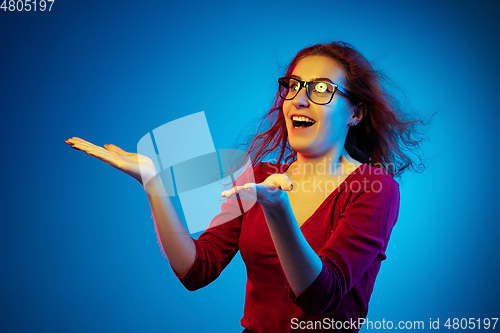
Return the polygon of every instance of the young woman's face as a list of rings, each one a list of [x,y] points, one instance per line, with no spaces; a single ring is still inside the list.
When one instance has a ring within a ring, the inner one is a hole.
[[[312,157],[319,157],[335,149],[342,149],[345,141],[350,124],[353,120],[354,107],[342,93],[336,91],[331,102],[325,105],[314,104],[307,96],[306,89],[302,88],[292,100],[285,100],[283,104],[283,110],[287,128],[290,146],[298,153]],[[333,59],[325,56],[308,56],[298,62],[291,76],[303,81],[329,81],[345,88],[345,73],[342,67]],[[306,117],[314,121],[313,125],[306,127],[294,127],[294,116]]]

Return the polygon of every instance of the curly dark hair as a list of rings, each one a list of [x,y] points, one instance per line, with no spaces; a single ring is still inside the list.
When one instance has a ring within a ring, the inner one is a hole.
[[[400,176],[405,170],[410,169],[417,172],[422,172],[424,168],[423,160],[419,152],[419,147],[422,140],[421,132],[417,131],[416,126],[424,123],[420,120],[412,119],[404,113],[395,98],[382,89],[380,81],[389,81],[384,75],[374,70],[371,64],[350,44],[343,42],[334,42],[327,44],[317,44],[301,50],[293,59],[287,67],[285,76],[290,76],[299,61],[306,57],[316,55],[327,56],[337,61],[344,68],[346,75],[346,81],[345,88],[349,91],[348,98],[352,104],[365,103],[366,110],[361,122],[356,126],[351,126],[346,137],[345,148],[351,157],[359,161],[382,169],[392,176]],[[256,134],[248,145],[248,152],[254,166],[269,155],[277,155],[276,163],[295,161],[297,153],[290,147],[283,111],[283,99],[276,93],[273,106],[269,112],[262,118]],[[260,133],[264,128],[268,129]]]

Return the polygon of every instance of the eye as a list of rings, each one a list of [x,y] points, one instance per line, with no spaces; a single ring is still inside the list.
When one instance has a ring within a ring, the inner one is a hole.
[[[318,82],[315,86],[315,91],[319,93],[323,93],[328,89],[328,85],[326,83],[322,82]]]
[[[289,88],[292,90],[296,91],[300,88],[300,84],[296,81],[290,81]]]

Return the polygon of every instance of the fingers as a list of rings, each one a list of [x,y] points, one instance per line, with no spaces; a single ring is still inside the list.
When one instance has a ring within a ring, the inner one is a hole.
[[[220,196],[227,198],[235,199],[237,198],[236,194],[238,194],[242,199],[247,200],[255,200],[256,190],[256,184],[250,183],[248,183],[243,186],[236,186],[231,189],[232,190],[223,191]]]
[[[72,137],[74,138],[70,138],[64,142],[71,146],[73,148],[85,151],[94,148],[98,148],[98,146],[94,145],[91,143],[82,139],[77,137]]]
[[[107,150],[102,147],[93,144],[89,142],[77,137],[73,137],[63,142],[70,144],[72,148],[84,151],[88,153],[89,152],[94,153],[99,152],[103,153],[104,152],[108,152]],[[114,146],[117,148],[119,147]]]
[[[235,195],[236,194],[240,191],[244,189],[244,187],[242,186],[236,186],[229,190],[223,191],[221,194],[222,197],[230,198],[232,197],[236,198]]]
[[[290,191],[293,189],[293,185],[291,181],[288,176],[281,174],[273,174],[266,179],[263,183],[259,184],[252,183],[248,183],[242,186],[234,186],[231,190],[223,191],[221,194],[222,197],[231,198],[236,198],[236,194],[242,195],[246,197],[253,196],[257,193],[263,193],[263,191],[267,193],[271,193],[280,190],[286,191]]]
[[[93,156],[103,161],[111,164],[116,162],[116,153],[107,150],[102,147],[93,144],[77,137],[73,137],[63,142],[65,142],[73,148],[85,152],[89,155]]]
[[[96,157],[100,156],[102,161],[109,160],[109,156],[106,156],[105,152],[109,153],[110,152],[115,153],[121,155],[128,155],[132,154],[123,150],[117,146],[112,144],[107,144],[102,147],[93,144],[89,142],[77,137],[73,137],[65,141],[64,142],[70,145],[72,148],[86,152],[90,155],[92,155]]]
[[[293,185],[291,181],[287,176],[283,175],[284,177],[281,182],[281,189],[285,191],[289,191],[293,190]]]

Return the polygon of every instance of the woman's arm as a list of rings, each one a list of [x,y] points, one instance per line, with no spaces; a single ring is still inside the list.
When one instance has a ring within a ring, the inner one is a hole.
[[[158,234],[164,250],[174,271],[179,275],[184,275],[192,265],[195,259],[196,253],[196,248],[193,240],[181,222],[159,177],[155,177],[157,173],[153,162],[148,158],[139,154],[126,152],[114,145],[97,146],[80,138],[75,137],[64,141],[74,149],[83,151],[109,164],[113,167],[127,174],[137,180],[146,190],[153,214]]]
[[[320,258],[309,245],[301,231],[294,215],[286,192],[280,190],[280,199],[274,202],[261,204],[282,267],[291,288],[297,296],[310,287],[320,274],[323,266]]]
[[[152,210],[158,235],[164,251],[167,256],[172,267],[178,276],[182,276],[186,274],[194,262],[196,255],[196,248],[192,238],[180,220],[172,203],[168,195],[160,195],[165,192],[164,187],[160,177],[155,177],[146,184],[145,188]]]
[[[234,196],[235,192],[239,194],[243,200],[255,200],[261,204],[280,262],[289,284],[294,293],[298,295],[310,287],[320,274],[323,266],[322,261],[310,246],[302,233],[294,215],[286,192],[292,189],[290,180],[285,175],[276,174],[269,176],[262,184],[247,184],[244,186],[237,186],[231,191],[226,191],[221,194],[226,197]]]
[[[378,256],[380,261],[386,258],[384,253],[392,229],[397,219],[399,208],[399,186],[393,178],[386,174],[368,174],[355,180],[366,184],[372,190],[352,192],[348,203],[334,230],[332,230],[325,244],[316,255],[303,237],[294,217],[285,191],[292,189],[285,175],[272,175],[262,184],[249,184],[235,189],[242,198],[246,193],[257,192],[256,201],[261,204],[284,272],[290,288],[289,299],[299,306],[309,316],[320,316],[336,307],[367,270],[375,264],[375,270],[371,276],[372,280],[378,271],[375,261]],[[271,177],[277,178],[269,181]]]

